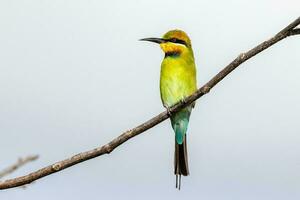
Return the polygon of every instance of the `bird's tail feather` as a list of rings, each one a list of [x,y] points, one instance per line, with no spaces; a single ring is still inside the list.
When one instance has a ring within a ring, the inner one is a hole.
[[[176,189],[177,187],[180,191],[181,181],[181,175],[186,176],[190,175],[189,174],[188,161],[187,142],[186,136],[185,134],[184,139],[182,144],[178,144],[175,139],[175,151],[174,168],[174,172],[176,176]]]

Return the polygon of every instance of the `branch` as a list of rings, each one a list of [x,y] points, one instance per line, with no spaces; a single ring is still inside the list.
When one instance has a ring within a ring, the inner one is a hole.
[[[41,178],[57,172],[77,164],[102,155],[111,153],[114,149],[122,144],[128,140],[142,133],[169,118],[169,115],[167,111],[165,111],[136,127],[135,128],[125,132],[107,144],[89,151],[83,152],[61,161],[55,163],[46,167],[40,169],[27,175],[7,180],[3,182],[0,182],[0,189],[6,189],[20,186],[31,183],[31,182]],[[293,29],[300,24],[300,17],[293,22],[281,31],[271,38],[263,42],[257,46],[250,50],[245,53],[242,53],[229,64],[208,82],[194,93],[180,102],[170,108],[170,112],[174,113],[189,105],[194,101],[206,94],[218,83],[241,64],[262,51],[266,49],[285,38],[291,35],[298,34],[298,29]]]
[[[1,171],[0,172],[0,179],[12,173],[18,169],[19,168],[28,163],[36,160],[37,158],[38,160],[38,155],[33,155],[35,156],[30,156],[23,158],[19,158],[17,162],[14,164]]]
[[[290,31],[288,36],[291,36],[300,34],[300,28],[296,28]]]

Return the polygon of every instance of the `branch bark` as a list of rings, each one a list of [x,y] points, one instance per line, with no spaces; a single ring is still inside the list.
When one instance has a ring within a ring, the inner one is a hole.
[[[114,149],[122,144],[128,140],[142,133],[165,120],[169,118],[169,115],[167,111],[165,111],[138,126],[133,129],[127,131],[122,134],[107,144],[89,151],[83,152],[61,161],[55,163],[46,167],[40,169],[27,175],[7,180],[3,182],[0,182],[0,189],[6,189],[20,186],[31,183],[31,182],[41,178],[57,172],[77,164],[102,155],[111,153]],[[212,88],[230,73],[240,65],[257,54],[268,48],[276,43],[289,36],[296,35],[300,34],[299,28],[294,28],[300,24],[300,16],[298,18],[270,39],[263,42],[252,49],[244,53],[242,53],[230,63],[222,70],[203,86],[190,96],[170,108],[170,112],[173,113],[178,111],[209,92]]]
[[[33,155],[35,156],[28,156],[24,158],[19,158],[17,162],[14,164],[8,167],[1,171],[0,172],[0,179],[12,173],[18,169],[19,168],[28,163],[36,160],[37,158],[38,160],[38,155]]]
[[[300,34],[300,28],[296,28],[292,30],[291,30],[289,34],[289,36]]]

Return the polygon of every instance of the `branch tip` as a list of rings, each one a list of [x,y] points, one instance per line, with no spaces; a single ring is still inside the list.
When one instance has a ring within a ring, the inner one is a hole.
[[[0,171],[0,179],[5,176],[12,173],[16,170],[24,165],[37,159],[38,157],[38,155],[33,155],[35,156],[29,156],[22,158],[23,157],[19,157],[16,163],[8,167],[2,171]],[[1,185],[1,181],[0,183]]]

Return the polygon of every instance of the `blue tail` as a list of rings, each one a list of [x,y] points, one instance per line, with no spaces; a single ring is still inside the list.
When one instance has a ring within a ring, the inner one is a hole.
[[[182,119],[178,121],[177,121],[174,126],[175,136],[176,141],[178,144],[182,144],[183,142],[183,140],[187,130],[188,122],[189,122],[188,119]]]
[[[175,133],[175,148],[174,173],[176,176],[176,188],[180,189],[181,181],[181,175],[185,176],[189,175],[188,159],[187,144],[187,139],[186,134],[189,121],[189,119],[192,107],[190,106],[174,114],[172,114],[171,119],[171,123]],[[179,184],[178,182],[179,179]]]
[[[175,133],[175,137],[176,141],[178,144],[182,144],[186,133],[187,131],[191,109],[189,108],[187,108],[172,115],[171,117],[171,121],[173,129]]]

